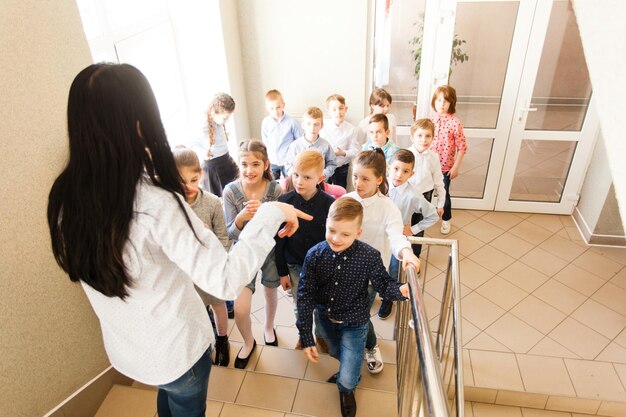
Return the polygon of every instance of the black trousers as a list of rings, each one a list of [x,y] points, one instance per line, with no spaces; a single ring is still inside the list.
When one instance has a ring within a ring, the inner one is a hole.
[[[421,213],[413,213],[411,220],[411,226],[421,221],[423,217]],[[414,254],[419,257],[421,253],[421,249],[422,245],[420,244],[412,244],[412,249]],[[423,193],[424,198],[431,203],[433,192],[433,190],[431,190]],[[424,237],[424,231],[422,231],[413,236],[417,237]]]
[[[239,175],[239,170],[237,165],[228,153],[224,155],[207,160],[202,162],[203,177],[201,183],[201,187],[219,197],[221,197],[224,187],[229,183],[237,179]]]

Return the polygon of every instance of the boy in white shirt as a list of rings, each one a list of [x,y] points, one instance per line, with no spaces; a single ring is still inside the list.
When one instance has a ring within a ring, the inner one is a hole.
[[[270,114],[263,119],[261,127],[261,137],[266,146],[274,179],[279,181],[281,174],[286,177],[286,170],[284,166],[286,162],[287,153],[290,145],[299,137],[303,134],[302,128],[297,121],[284,112],[285,104],[282,95],[278,90],[272,89],[265,94],[266,109]]]
[[[319,134],[331,143],[336,156],[337,167],[333,176],[327,179],[328,183],[335,184],[347,189],[347,180],[350,163],[360,150],[356,137],[356,131],[355,126],[345,120],[346,113],[348,108],[344,97],[338,94],[333,94],[326,99],[327,106],[330,119],[326,120],[322,129]]]

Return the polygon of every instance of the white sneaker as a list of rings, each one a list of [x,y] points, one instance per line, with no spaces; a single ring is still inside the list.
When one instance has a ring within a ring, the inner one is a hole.
[[[374,348],[365,350],[365,359],[367,363],[367,368],[370,373],[375,374],[380,373],[383,369],[384,365],[381,353],[377,344]]]
[[[292,288],[288,288],[287,290],[284,290],[286,296],[291,297],[293,297]]]
[[[451,229],[451,221],[442,221],[440,230],[441,234],[442,234],[446,235],[450,233]]]

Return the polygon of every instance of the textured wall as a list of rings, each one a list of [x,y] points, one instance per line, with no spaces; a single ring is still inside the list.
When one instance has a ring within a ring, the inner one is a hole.
[[[66,98],[74,75],[91,61],[75,2],[71,0],[42,1],[36,0],[3,0],[0,12],[0,95],[0,118],[2,125],[0,132],[0,153],[2,160],[0,171],[0,263],[0,382],[3,404],[0,410],[0,416],[33,416],[42,415],[108,366],[101,340],[99,325],[80,287],[71,283],[54,262],[50,249],[46,220],[47,195],[53,179],[60,171],[67,157],[67,144],[65,122]]]

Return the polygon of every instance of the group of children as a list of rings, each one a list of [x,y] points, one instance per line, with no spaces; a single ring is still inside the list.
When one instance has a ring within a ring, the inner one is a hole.
[[[268,256],[260,271],[265,300],[265,345],[279,345],[273,323],[277,307],[277,288],[292,289],[300,338],[297,347],[303,349],[309,360],[317,362],[316,338],[340,363],[339,372],[328,379],[339,388],[342,416],[356,415],[354,392],[360,378],[361,362],[365,356],[369,373],[381,372],[384,365],[369,312],[378,291],[382,300],[378,315],[382,320],[390,317],[393,301],[408,298],[408,287],[397,282],[399,265],[419,267],[420,245],[411,246],[405,236],[419,236],[442,217],[441,233],[449,234],[451,214],[449,192],[450,181],[457,176],[466,147],[462,126],[455,113],[456,95],[452,86],[440,86],[435,93],[432,104],[436,114],[429,119],[420,119],[411,126],[411,147],[402,150],[395,142],[395,119],[388,111],[392,98],[384,89],[375,89],[370,98],[371,114],[356,127],[345,120],[348,107],[344,98],[336,93],[327,98],[328,119],[324,120],[322,110],[316,107],[307,108],[300,124],[284,112],[285,104],[280,92],[271,89],[265,96],[268,115],[261,124],[262,140],[246,140],[240,144],[236,162],[229,156],[224,125],[234,110],[234,101],[226,94],[217,95],[209,108],[205,136],[188,147],[174,150],[175,161],[186,190],[186,200],[207,227],[213,231],[227,250],[230,240],[236,244],[239,235],[264,201],[286,202],[313,217],[311,221],[299,220],[300,228],[290,237],[276,237],[276,247]],[[251,329],[250,310],[255,284],[254,279],[234,301],[234,318],[244,342],[235,360],[234,367],[245,368],[257,345]],[[203,301],[213,309],[216,324],[215,365],[229,365],[226,303],[200,291]],[[350,168],[354,191],[346,194]],[[437,209],[431,203],[433,195],[437,195]]]

